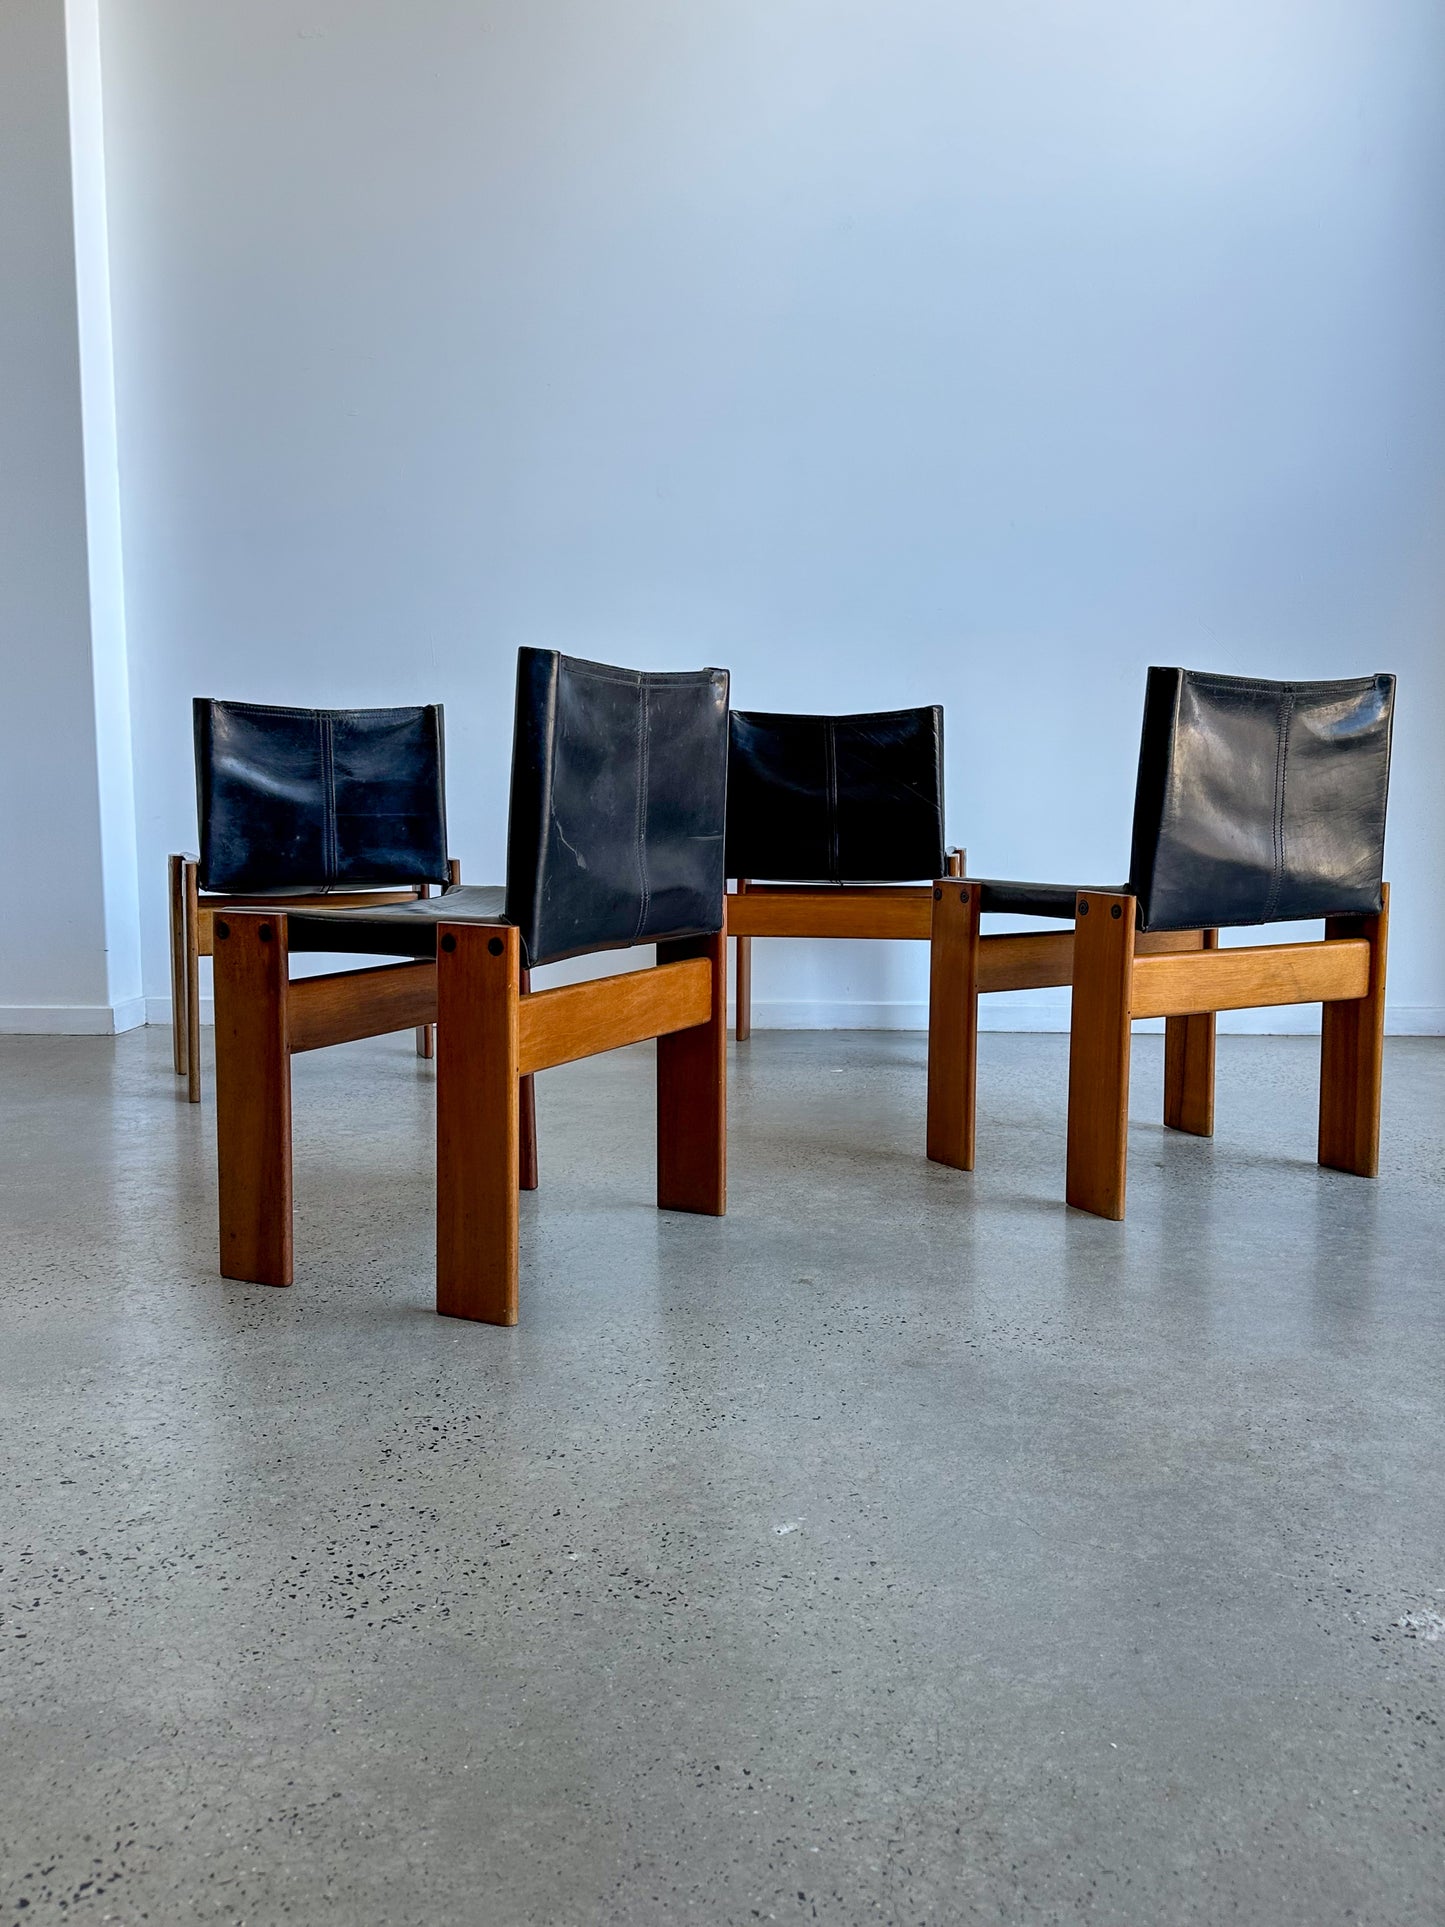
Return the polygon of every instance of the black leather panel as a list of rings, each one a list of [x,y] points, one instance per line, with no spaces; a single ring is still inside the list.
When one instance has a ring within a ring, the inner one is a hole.
[[[502,886],[457,885],[436,896],[404,903],[352,908],[322,909],[289,912],[287,926],[290,951],[324,952],[420,958],[435,957],[438,925],[448,922],[503,924],[505,892]]]
[[[753,880],[846,882],[930,880],[944,873],[943,710],[935,706],[883,713],[840,716],[774,714],[734,711],[731,718],[727,836],[727,875]]]
[[[589,662],[552,651],[524,648],[519,653],[508,850],[507,917],[520,928],[530,966],[586,952],[720,931],[723,919],[728,677],[723,669],[656,674]]]
[[[1392,675],[1309,683],[1268,682],[1156,666],[1149,672],[1131,855],[1131,886],[1139,901],[1140,928],[1154,930],[1243,925],[1379,912],[1394,693]]]
[[[1075,921],[1077,897],[1097,889],[1108,894],[1125,894],[1127,885],[1104,886],[1048,884],[983,879],[979,884],[981,894],[980,911],[1028,916],[1057,918]]]
[[[200,884],[205,890],[306,890],[415,882],[443,883],[447,879],[442,707],[436,706],[370,710],[317,710],[196,698],[193,705],[200,841]]]

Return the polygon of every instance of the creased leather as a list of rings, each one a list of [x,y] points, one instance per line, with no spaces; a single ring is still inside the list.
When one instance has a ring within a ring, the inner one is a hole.
[[[1141,746],[1131,861],[1131,887],[1139,902],[1140,927],[1149,931],[1247,925],[1380,911],[1395,679],[1390,674],[1338,681],[1272,682],[1169,668],[1150,668]]]
[[[733,711],[731,716],[727,837],[727,875],[753,880],[859,882],[931,879],[944,873],[943,709],[934,706],[889,712],[836,716]]]
[[[1385,674],[1346,680],[1286,683],[1156,667],[1149,671],[1136,793],[1130,880],[1120,891],[1137,897],[1139,930],[1190,930],[1379,913],[1381,900],[1395,677]],[[1074,897],[1092,887],[980,880],[982,910],[1072,919]]]
[[[447,881],[442,709],[440,705],[371,710],[320,710],[197,698],[193,705],[202,888],[215,891],[307,891],[370,885]]]
[[[507,920],[518,925],[528,963],[532,966],[583,953],[718,931],[722,928],[727,760],[728,674],[715,668],[686,672],[642,672],[526,647],[519,652],[508,844]]]
[[[326,951],[423,959],[435,957],[438,927],[442,922],[504,924],[504,887],[464,885],[450,886],[439,895],[420,900],[362,908],[316,908],[290,912],[286,921],[290,951]]]

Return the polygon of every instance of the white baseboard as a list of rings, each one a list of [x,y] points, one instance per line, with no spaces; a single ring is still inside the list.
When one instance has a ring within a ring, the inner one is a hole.
[[[893,1002],[802,1000],[754,1000],[753,1025],[756,1030],[826,1030],[865,1029],[921,1031],[927,1028],[927,1008],[922,1002]],[[1026,1001],[1000,994],[980,1000],[980,1029],[1001,1032],[1067,1032],[1069,1024],[1069,1000]],[[1318,1034],[1319,1006],[1298,1006],[1220,1014],[1220,1032],[1242,1034]],[[1386,1033],[1398,1036],[1445,1036],[1445,1007],[1390,1005],[1386,1013]],[[171,1019],[171,998],[155,997],[144,1000],[144,1022],[169,1026]],[[213,1006],[210,997],[201,998],[201,1024],[213,1025]],[[1162,1019],[1136,1025],[1141,1030],[1162,1030]],[[0,1031],[21,1026],[6,1025],[0,1008]],[[129,1028],[141,1018],[134,1018],[113,1028]],[[729,1004],[729,1025],[734,1022],[734,1010]],[[59,1028],[40,1024],[35,1029]]]
[[[916,1031],[927,1028],[927,1006],[920,1002],[829,1002],[817,1000],[753,1000],[753,1025],[756,1030],[865,1029]],[[1068,1032],[1070,1004],[1067,998],[1048,1001],[1026,1001],[1001,994],[979,1000],[979,1029],[994,1032]],[[1319,1006],[1305,1005],[1220,1013],[1219,1028],[1222,1033],[1261,1035],[1319,1034]],[[1386,1032],[1398,1036],[1445,1036],[1445,1007],[1386,1005]],[[1162,1018],[1137,1024],[1136,1030],[1163,1030]]]
[[[109,1036],[134,1029],[148,1022],[149,1003],[137,996],[112,1005],[0,1005],[0,1035],[46,1035]]]

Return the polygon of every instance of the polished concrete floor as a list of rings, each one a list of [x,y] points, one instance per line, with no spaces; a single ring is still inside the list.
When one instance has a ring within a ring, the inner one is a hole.
[[[979,1170],[970,1179],[920,1158],[923,1040],[915,1035],[760,1035],[733,1055],[731,1213],[724,1222],[655,1214],[648,1049],[549,1074],[540,1093],[544,1190],[523,1205],[523,1323],[514,1333],[438,1320],[430,1310],[431,1073],[398,1037],[297,1061],[298,1285],[281,1294],[215,1276],[213,1111],[181,1103],[158,1030],[119,1039],[0,1042],[0,1581],[0,1927],[54,1920],[425,1927],[433,1923],[1242,1923],[1424,1927],[1445,1914],[1445,1044],[1392,1044],[1379,1183],[1320,1173],[1312,1163],[1316,1047],[1303,1038],[1223,1041],[1216,1141],[1167,1137],[1157,1125],[1160,1040],[1137,1040],[1129,1223],[1119,1228],[1062,1209],[1064,1039],[985,1036]]]

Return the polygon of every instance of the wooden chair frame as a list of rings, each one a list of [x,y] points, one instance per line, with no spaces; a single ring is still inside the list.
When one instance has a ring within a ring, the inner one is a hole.
[[[735,1039],[741,1043],[751,1035],[751,952],[753,938],[808,938],[928,941],[931,936],[933,885],[795,884],[759,884],[740,878],[727,898],[727,934],[735,940]],[[966,851],[947,851],[948,876],[962,876],[966,868]]]
[[[431,885],[424,883],[391,889],[320,893],[290,893],[270,898],[243,893],[203,892],[199,884],[199,862],[196,856],[178,853],[168,857],[168,889],[174,1074],[188,1078],[187,1100],[194,1105],[201,1101],[199,958],[214,957],[214,921],[217,914],[239,908],[270,910],[316,907],[364,907],[403,902],[429,897]],[[417,1054],[425,1059],[433,1056],[434,1030],[425,1024],[416,1031]],[[460,863],[450,858],[448,868],[451,885],[461,881]]]
[[[1318,1163],[1368,1178],[1377,1175],[1389,895],[1384,885],[1379,915],[1327,919],[1324,940],[1220,949],[1217,931],[1140,934],[1134,896],[1088,890],[1077,894],[1073,930],[982,936],[979,929],[981,892],[977,884],[942,878],[933,889],[927,1147],[929,1159],[969,1171],[974,1167],[978,996],[985,991],[1072,984],[1066,1194],[1069,1205],[1115,1221],[1124,1217],[1131,1031],[1136,1018],[1166,1019],[1164,1122],[1168,1127],[1201,1136],[1213,1135],[1216,1012],[1321,1002],[1323,1007]]]
[[[438,924],[438,957],[292,980],[286,909],[251,907],[215,918],[217,1105],[221,1273],[225,1277],[284,1287],[294,1281],[290,1058],[298,1052],[414,1026],[438,1025],[436,1308],[442,1314],[502,1325],[518,1322],[519,1189],[536,1186],[532,1078],[537,1071],[647,1039],[657,1038],[657,1200],[659,1208],[721,1216],[726,1204],[726,973],[724,936],[661,941],[655,967],[534,993],[527,990],[516,928],[482,923]]]

